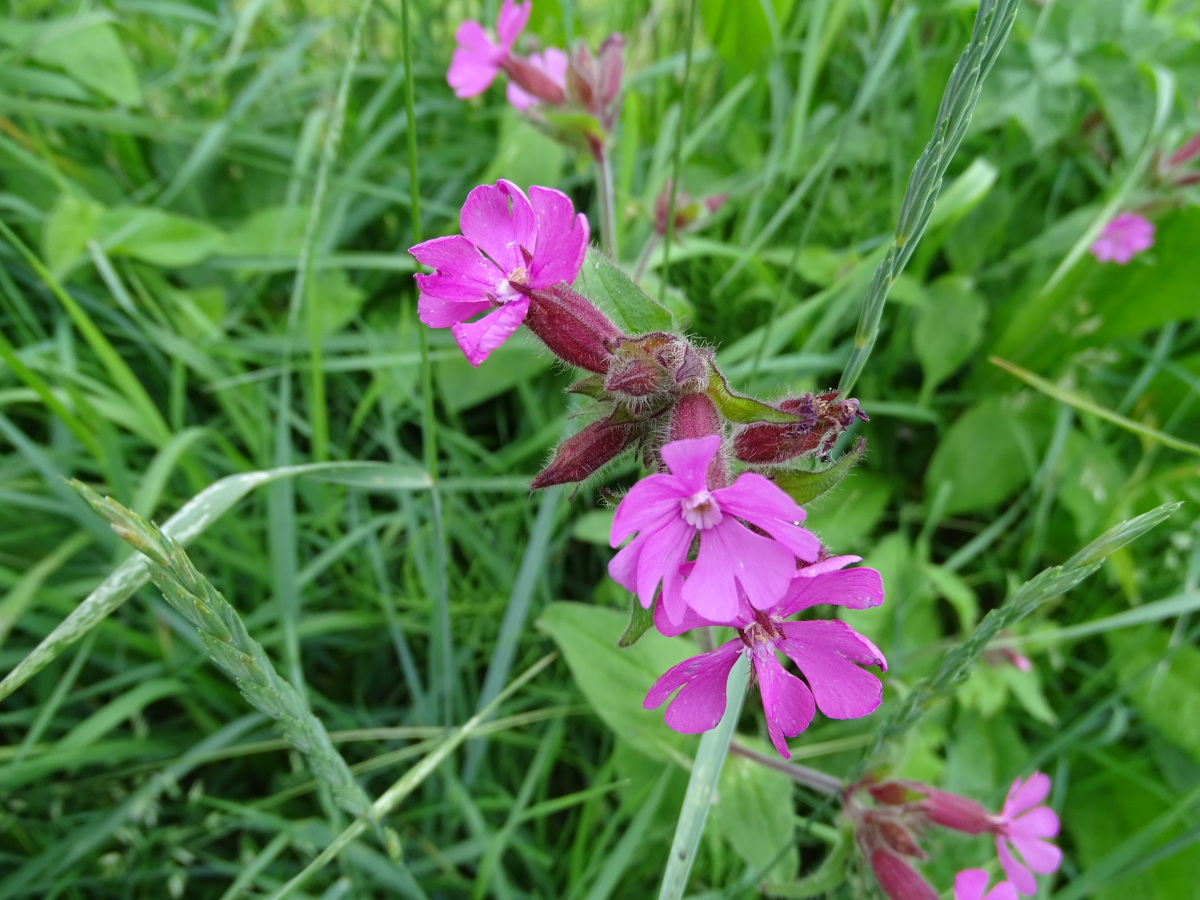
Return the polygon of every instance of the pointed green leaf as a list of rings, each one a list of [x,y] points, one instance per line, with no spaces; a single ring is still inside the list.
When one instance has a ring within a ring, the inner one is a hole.
[[[797,470],[781,472],[775,475],[772,480],[795,500],[800,506],[809,503],[838,485],[865,453],[866,439],[859,436],[851,450],[825,469],[810,472]]]
[[[631,595],[629,621],[624,632],[619,639],[617,643],[620,648],[627,648],[636,643],[653,624],[653,611],[642,606],[636,595]]]
[[[588,251],[584,264],[573,288],[586,297],[607,315],[624,332],[633,335],[656,331],[670,331],[673,327],[673,316],[632,282],[629,277],[600,251],[593,248]]]

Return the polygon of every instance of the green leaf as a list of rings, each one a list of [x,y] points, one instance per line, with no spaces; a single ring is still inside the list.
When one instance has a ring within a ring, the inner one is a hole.
[[[759,880],[786,881],[795,877],[799,866],[799,858],[794,839],[793,783],[785,774],[769,769],[744,756],[729,755],[719,777],[717,799],[711,824],[719,825],[720,831],[735,851],[746,863],[759,871]],[[774,749],[745,738],[739,740],[766,754],[772,754]]]
[[[926,491],[931,497],[943,482],[950,482],[952,489],[944,509],[946,515],[986,509],[997,505],[1030,480],[1036,470],[1046,431],[1045,423],[1035,418],[1027,411],[1015,407],[1013,400],[990,396],[966,411],[948,430],[936,449],[926,475]]]
[[[308,207],[296,208],[284,206],[274,206],[258,210],[247,218],[229,233],[227,241],[221,249],[222,255],[237,257],[299,257],[309,216]]]
[[[839,552],[862,552],[865,548],[866,538],[882,517],[892,494],[892,486],[889,480],[880,474],[867,470],[856,471],[854,478],[844,481],[837,490],[826,493],[806,507],[809,514],[808,526],[817,532],[825,545]]]
[[[0,32],[13,29],[14,25],[25,25],[21,35],[32,42],[32,57],[40,63],[60,68],[83,85],[121,104],[135,106],[142,104],[142,95],[135,67],[121,44],[116,31],[109,22],[96,16],[75,20],[67,19],[35,24],[31,29],[30,23],[0,22]]]
[[[351,281],[345,270],[340,268],[317,271],[312,280],[308,302],[315,305],[319,332],[323,335],[331,335],[340,331],[357,316],[366,298],[365,291]]]
[[[509,341],[494,351],[482,365],[482,373],[471,365],[453,344],[447,358],[437,360],[433,365],[433,378],[440,400],[449,411],[456,412],[472,407],[499,395],[549,369],[555,362],[551,356],[538,350],[532,343],[521,341]]]
[[[148,579],[148,563],[145,557],[135,554],[124,561],[96,588],[0,682],[0,700],[9,695],[116,609]],[[320,478],[344,476],[353,471],[364,468],[378,475],[379,463],[334,462],[299,465],[232,475],[215,482],[196,495],[163,524],[162,530],[184,546],[205,530],[251,490],[280,479],[306,476]],[[425,489],[431,484],[426,474],[410,467],[391,466],[397,473],[384,487],[393,490],[403,472],[405,486],[411,489]]]
[[[826,468],[817,471],[787,470],[773,475],[772,480],[793,498],[798,505],[806,505],[838,485],[865,453],[866,439],[858,436],[852,449]]]
[[[921,396],[927,398],[937,386],[973,356],[983,337],[987,309],[985,301],[975,290],[972,281],[964,276],[953,275],[942,278],[927,287],[928,300],[919,314],[914,332],[914,348],[925,375]]]
[[[655,632],[646,634],[635,646],[621,649],[616,642],[624,627],[624,616],[620,611],[577,603],[555,602],[548,606],[537,621],[537,627],[549,634],[559,647],[577,685],[593,709],[613,732],[643,754],[660,761],[673,761],[686,768],[696,744],[694,737],[678,734],[667,727],[661,710],[644,710],[642,703],[650,687],[668,669],[697,649],[690,641],[679,638],[668,639]]]
[[[49,270],[60,275],[68,265],[85,254],[88,242],[93,236],[105,208],[75,193],[65,192],[58,197],[45,220],[42,235],[43,254]]]
[[[1121,683],[1130,685],[1130,697],[1148,723],[1152,725],[1169,741],[1188,754],[1195,761],[1200,762],[1200,650],[1186,643],[1172,646],[1171,634],[1155,628],[1145,633],[1109,632],[1107,639],[1118,660]]]
[[[752,398],[733,393],[723,375],[714,368],[710,372],[708,389],[704,392],[713,402],[722,416],[731,421],[740,423],[761,422],[788,423],[798,421],[798,416],[782,411]]]
[[[624,332],[633,335],[656,331],[670,331],[674,324],[671,314],[632,282],[629,277],[600,251],[594,248],[590,248],[573,288],[586,297],[606,314]]]
[[[169,268],[189,266],[201,262],[220,248],[225,239],[223,232],[207,224],[150,207],[122,207],[105,211],[97,223],[96,235],[108,248],[111,255],[125,255],[151,264]]]
[[[624,648],[630,647],[640,639],[653,624],[654,619],[653,610],[642,606],[636,595],[631,594],[629,620],[625,630],[617,642],[619,647]]]
[[[731,84],[747,74],[761,71],[772,54],[779,35],[780,23],[786,21],[795,0],[773,0],[768,4],[738,0],[701,0],[699,12],[705,34],[719,53],[725,65],[728,80]]]

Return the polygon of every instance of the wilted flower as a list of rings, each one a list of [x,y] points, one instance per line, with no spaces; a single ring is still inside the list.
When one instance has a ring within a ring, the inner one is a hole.
[[[517,3],[512,0],[503,0],[498,17],[496,30],[498,41],[493,41],[481,24],[472,20],[463,21],[455,33],[457,46],[447,73],[447,81],[460,99],[478,95],[488,88],[510,55],[513,44],[527,23],[533,2]]]
[[[433,328],[449,327],[472,366],[477,366],[521,325],[529,306],[529,292],[576,279],[587,249],[589,233],[586,216],[575,213],[569,197],[556,190],[533,186],[528,197],[515,184],[502,179],[493,186],[479,186],[470,192],[460,213],[463,234],[432,239],[409,249],[419,262],[435,269],[434,275],[419,274],[415,276],[421,292],[418,307],[420,321]],[[474,321],[467,321],[479,313],[486,314]]]
[[[1155,225],[1136,213],[1123,212],[1111,219],[1104,227],[1100,235],[1088,249],[1099,262],[1115,262],[1119,264],[1126,264],[1137,254],[1151,247],[1154,241]]]
[[[796,572],[796,558],[814,562],[821,548],[815,536],[798,525],[806,514],[784,491],[760,475],[745,473],[729,486],[708,482],[709,464],[723,443],[718,435],[666,444],[660,453],[670,473],[653,474],[635,484],[616,509],[610,537],[613,548],[638,533],[609,563],[609,573],[618,583],[637,594],[643,606],[649,608],[661,583],[669,619],[681,622],[684,604],[711,621],[732,621],[739,613],[739,588],[744,591],[752,607],[765,610],[778,603]],[[700,537],[693,575],[685,583],[680,570],[696,537]],[[765,533],[751,531],[744,522]]]
[[[881,605],[884,594],[879,572],[868,568],[842,570],[858,556],[832,558],[801,569],[778,601],[763,609],[753,609],[744,594],[739,597],[737,612],[732,617],[712,620],[687,608],[679,622],[671,622],[661,598],[655,612],[655,624],[664,635],[673,636],[696,627],[722,625],[738,629],[738,637],[709,652],[678,663],[657,680],[644,701],[645,708],[656,708],[677,690],[664,715],[668,725],[680,733],[698,733],[715,727],[725,713],[727,677],[741,654],[749,654],[760,689],[769,736],[778,753],[790,759],[786,738],[798,735],[810,724],[816,707],[833,719],[857,718],[873,712],[881,703],[882,687],[876,675],[858,667],[876,665],[886,672],[886,660],[870,641],[839,620],[784,621],[803,610],[822,603],[858,609]],[[804,681],[788,672],[778,658],[779,651],[791,660],[804,676]],[[698,577],[698,567],[688,574],[688,580]]]

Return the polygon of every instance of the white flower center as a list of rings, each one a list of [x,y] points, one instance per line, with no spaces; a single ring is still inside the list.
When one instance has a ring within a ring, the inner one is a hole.
[[[703,530],[713,527],[722,521],[723,515],[715,499],[708,490],[702,490],[681,501],[682,514],[684,519],[689,525]]]

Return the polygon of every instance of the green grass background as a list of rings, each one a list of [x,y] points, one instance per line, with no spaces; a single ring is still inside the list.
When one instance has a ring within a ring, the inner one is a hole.
[[[469,16],[493,22],[496,4],[412,2],[412,60],[405,60],[401,2],[129,0],[74,4],[6,0],[0,21],[0,672],[13,670],[129,553],[60,478],[77,476],[160,523],[218,479],[295,464],[369,460],[382,466],[273,480],[203,524],[190,553],[328,728],[370,795],[377,796],[530,665],[560,644],[566,654],[504,702],[491,725],[430,774],[388,820],[403,841],[398,864],[368,834],[290,897],[641,897],[656,889],[695,743],[634,708],[663,662],[688,653],[682,641],[614,650],[627,599],[606,577],[606,522],[596,488],[630,483],[630,461],[575,495],[557,489],[531,497],[526,485],[570,423],[569,374],[521,338],[473,372],[445,332],[429,332],[425,373],[408,245],[453,230],[466,192],[497,177],[563,188],[597,221],[591,170],[508,109],[499,86],[477,101],[457,101],[444,82],[456,25]],[[1050,601],[1005,640],[1035,661],[1031,674],[983,661],[952,699],[930,707],[890,761],[894,771],[997,805],[1011,779],[1036,767],[1053,775],[1066,861],[1044,897],[1200,897],[1200,653],[1196,646],[1200,572],[1200,295],[1198,194],[1165,185],[1158,162],[1200,129],[1200,9],[1172,0],[1064,0],[1023,5],[925,235],[885,309],[882,335],[854,391],[870,416],[868,458],[835,493],[812,506],[810,524],[835,551],[860,554],[885,575],[887,605],[853,619],[890,657],[890,705],[1015,586],[1123,520],[1170,500],[1190,502],[1070,594]],[[681,188],[731,198],[708,225],[652,259],[646,287],[665,292],[740,389],[767,397],[833,386],[849,354],[861,300],[975,12],[960,0],[698,0],[694,35],[685,0],[619,3],[536,1],[528,33],[546,44],[627,35],[627,89],[614,151],[620,248],[628,269],[650,233],[653,201],[679,152]],[[191,625],[144,587],[0,704],[0,898],[265,897],[279,890],[349,823],[308,769],[207,658]],[[868,896],[873,887],[820,798],[734,759],[691,879],[695,897],[741,897],[818,873],[790,895]],[[1126,267],[1096,264],[1084,251],[1088,233],[1121,208],[1146,208],[1159,228],[1155,247]],[[798,759],[838,776],[853,769],[878,718],[816,724],[793,744]],[[932,834],[927,874],[944,889],[956,868],[992,858],[986,843]],[[1056,384],[1053,397],[988,362],[994,354]],[[406,64],[416,80],[414,118],[404,108]],[[742,731],[762,727],[749,701]],[[559,599],[591,605],[568,616]]]

